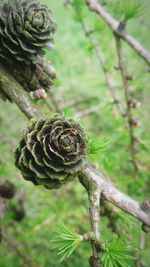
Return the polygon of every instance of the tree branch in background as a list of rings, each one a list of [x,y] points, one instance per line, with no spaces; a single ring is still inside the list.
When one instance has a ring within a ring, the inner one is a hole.
[[[25,244],[21,245],[18,241],[14,240],[13,236],[9,234],[9,229],[11,225],[15,231],[15,236],[17,235],[16,226],[16,222],[20,222],[24,219],[25,215],[24,198],[24,194],[23,196],[22,192],[17,192],[17,189],[15,185],[7,180],[4,181],[4,182],[0,184],[0,222],[1,220],[0,227],[0,242],[4,242],[1,244],[5,244],[8,250],[16,252],[16,253],[22,260],[24,264],[24,266],[33,267],[38,267],[33,261],[31,256],[28,256],[24,254],[25,248]],[[11,215],[11,219],[13,219],[13,221],[8,219],[7,223],[6,221],[7,215],[9,219],[10,213]],[[14,207],[12,204],[12,200],[14,201],[15,205]],[[29,249],[27,245],[26,244],[26,248]]]
[[[94,113],[96,113],[105,108],[108,107],[108,106],[113,104],[113,102],[109,102],[107,103],[101,104],[101,103],[88,109],[82,110],[84,111],[77,112],[74,118],[76,119],[90,115]]]
[[[134,135],[134,127],[138,127],[138,121],[137,121],[133,118],[132,111],[132,102],[127,74],[125,69],[122,51],[121,44],[121,38],[131,46],[141,57],[145,59],[148,64],[150,63],[150,53],[146,50],[132,37],[126,32],[124,30],[120,31],[118,27],[119,27],[120,23],[116,20],[108,13],[107,12],[97,0],[87,0],[87,3],[90,9],[100,15],[102,19],[106,22],[114,33],[116,44],[118,59],[119,63],[118,65],[118,69],[120,70],[123,83],[124,93],[125,91],[126,112],[126,118],[127,116],[129,130],[130,140],[131,161],[132,163],[134,168],[134,172],[135,176],[137,176],[138,170],[138,164],[136,158],[136,151],[137,153],[136,144],[136,139]]]
[[[93,48],[94,49],[98,59],[100,66],[100,67],[103,71],[105,79],[106,84],[110,92],[115,105],[117,109],[123,118],[124,114],[121,107],[120,102],[115,92],[114,87],[111,80],[106,64],[102,53],[99,48],[97,43],[96,42],[95,38],[93,36],[93,32],[84,21],[84,19],[82,18],[78,20],[80,22],[86,37],[88,38]],[[67,0],[65,4],[70,4],[73,8],[77,16],[79,15],[74,7],[74,5],[71,1]]]
[[[109,73],[107,68],[106,65],[104,58],[101,52],[100,51],[95,39],[94,38],[92,34],[94,34],[93,33],[86,24],[83,20],[81,22],[83,30],[84,30],[86,36],[90,41],[91,44],[94,49],[99,61],[101,67],[104,73],[106,84],[111,94],[113,101],[114,99],[114,104],[115,104],[117,109],[123,118],[124,114],[121,107],[120,102],[114,90],[114,86],[112,85],[112,81],[111,81]]]
[[[126,71],[124,62],[122,49],[121,45],[121,41],[120,37],[115,34],[115,39],[117,52],[118,60],[118,65],[117,69],[120,70],[122,79],[124,92],[125,96],[126,108],[126,116],[128,121],[128,125],[130,138],[130,145],[131,157],[131,161],[133,165],[134,169],[134,172],[135,176],[137,175],[138,171],[138,164],[136,158],[136,139],[134,135],[134,129],[136,121],[135,120],[133,117],[132,112],[132,100],[131,98],[129,84]]]
[[[90,97],[84,96],[86,98],[82,98],[82,96],[79,97],[74,100],[69,101],[64,104],[66,105],[61,105],[61,109],[65,108],[69,108],[79,106],[77,105],[87,104],[95,100],[97,101],[97,97],[95,96],[88,96]]]
[[[50,93],[48,93],[50,97],[52,104],[53,108],[55,111],[56,112],[61,113],[61,109],[60,109],[58,104],[56,100],[55,101],[55,97],[51,91],[48,92]]]
[[[109,221],[108,226],[111,230],[111,231],[115,233],[119,236],[121,233],[121,228],[120,230],[117,226],[117,222],[119,218],[119,215],[115,207],[110,206],[110,204],[103,198],[101,198],[101,204],[100,215],[103,217],[107,217]]]
[[[31,267],[41,267],[43,266],[39,266],[34,263],[31,257],[32,256],[26,256],[23,252],[24,249],[21,244],[16,241],[11,239],[6,232],[6,230],[4,231],[2,231],[1,234],[2,241],[4,241],[8,249],[12,251],[15,251],[20,258],[22,259],[24,266]]]
[[[1,63],[0,65],[0,90],[2,90],[9,98],[11,100],[17,104],[17,105],[20,109],[29,119],[33,117],[38,117],[42,116],[42,114],[38,108],[39,107],[35,104],[34,103],[29,96],[29,93],[24,90],[22,86],[18,83],[6,69]]]
[[[124,40],[127,43],[138,53],[140,57],[144,59],[146,63],[150,66],[150,53],[134,38],[125,31],[126,30],[120,31],[119,28],[120,22],[119,22],[110,15],[102,6],[98,1],[99,0],[86,0],[87,5],[88,5],[90,10],[95,12],[96,13],[104,20],[114,33]]]

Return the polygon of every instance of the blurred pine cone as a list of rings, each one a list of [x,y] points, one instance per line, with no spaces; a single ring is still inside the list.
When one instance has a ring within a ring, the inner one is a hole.
[[[11,213],[12,211],[12,216],[14,219],[15,220],[19,222],[23,220],[26,215],[25,207],[24,206],[24,202],[22,200],[18,200],[15,206],[11,206],[10,204],[10,208],[9,206]]]
[[[71,119],[66,119],[60,115],[56,115],[50,119],[32,119],[27,129],[24,133],[23,139],[21,141],[15,153],[16,162],[16,166],[20,169],[23,177],[26,180],[32,181],[35,185],[42,185],[49,189],[57,188],[73,179],[76,175],[82,168],[86,162],[87,145],[87,141],[84,133],[81,127],[75,122]]]
[[[47,92],[50,90],[54,80],[56,77],[56,73],[55,69],[50,63],[43,59],[43,58],[39,57],[39,61],[37,64],[23,65],[20,67],[19,65],[13,64],[7,65],[9,64],[5,64],[5,67],[18,82],[22,85],[23,89],[30,93],[31,97],[35,100],[42,99],[46,99],[47,97]],[[5,101],[5,100],[9,99],[11,102],[11,100],[1,87],[0,88],[0,98]],[[42,94],[38,92],[43,92]],[[33,97],[32,95],[33,92]]]
[[[5,0],[7,1],[2,1],[0,11],[0,56],[6,60],[12,63],[17,62],[22,62],[28,64],[33,63],[37,63],[38,59],[38,55],[43,55],[44,51],[43,49],[47,47],[51,48],[53,45],[53,34],[55,33],[56,27],[52,17],[51,11],[48,10],[46,6],[37,2],[33,0],[11,0],[13,1]]]
[[[16,188],[14,184],[6,180],[4,183],[0,184],[0,196],[4,198],[10,199],[13,198],[16,192]]]
[[[26,91],[30,92],[35,91],[41,89],[45,89],[43,90],[48,91],[51,87],[53,83],[53,81],[56,77],[56,72],[54,68],[51,64],[46,62],[44,59],[40,58],[39,57],[39,62],[36,64],[31,64],[27,66],[25,64],[20,70],[20,67],[14,66],[13,70],[11,71],[16,80],[21,84]]]

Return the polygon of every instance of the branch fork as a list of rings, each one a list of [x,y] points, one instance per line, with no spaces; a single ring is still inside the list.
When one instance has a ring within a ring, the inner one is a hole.
[[[124,30],[118,30],[118,25],[119,27],[120,22],[115,19],[103,8],[102,4],[100,4],[98,0],[87,0],[86,2],[90,10],[96,13],[106,22],[110,29],[126,42],[131,47],[138,53],[140,57],[144,59],[146,63],[150,66],[150,52],[141,45],[135,38],[130,35]]]

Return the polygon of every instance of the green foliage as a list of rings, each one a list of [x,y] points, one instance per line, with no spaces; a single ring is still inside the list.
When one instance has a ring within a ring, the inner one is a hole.
[[[118,19],[123,21],[126,22],[130,20],[131,19],[136,18],[144,14],[146,10],[147,0],[146,1],[140,0],[109,0],[107,4],[108,8],[110,8],[113,12],[115,16],[117,16]]]
[[[65,258],[70,256],[74,251],[83,239],[82,240],[82,236],[77,233],[73,230],[71,229],[67,226],[62,223],[61,223],[57,225],[55,230],[56,236],[51,242],[52,244],[52,248],[58,250],[58,251],[57,255],[61,255],[60,263],[61,262],[65,259]]]
[[[74,18],[75,18],[76,21],[82,21],[84,19],[85,15],[85,8],[84,10],[85,5],[84,0],[72,0],[72,4],[74,8],[75,14]]]
[[[140,16],[144,13],[145,7],[143,4],[144,3],[140,0],[121,0],[120,3],[121,10],[123,13],[124,20],[127,21],[129,20]]]
[[[150,147],[150,143],[146,141],[142,140],[140,140],[140,142],[139,147],[144,151],[149,151]]]
[[[89,154],[93,155],[94,154],[98,154],[96,153],[102,152],[107,149],[107,148],[109,144],[109,142],[105,137],[101,136],[96,138],[90,139],[89,137]]]
[[[63,116],[68,117],[66,118],[74,117],[75,116],[74,111],[69,108],[64,108],[63,111]]]
[[[135,250],[125,243],[124,239],[121,235],[120,237],[114,236],[112,240],[110,241],[106,240],[106,248],[103,255],[103,259],[104,267],[127,267],[131,266],[130,263],[135,259],[132,255],[133,252],[135,252]]]
[[[119,226],[120,223],[120,226],[124,225],[124,228],[122,229],[124,233],[128,230],[130,229],[132,231],[133,228],[136,228],[137,224],[137,222],[134,217],[130,216],[131,215],[125,214],[127,213],[121,210],[119,210],[117,214],[118,214],[118,218],[117,222]]]

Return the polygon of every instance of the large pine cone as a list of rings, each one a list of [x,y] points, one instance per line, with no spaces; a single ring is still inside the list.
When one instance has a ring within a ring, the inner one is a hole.
[[[60,115],[56,115],[50,119],[32,119],[27,129],[24,133],[23,139],[21,140],[20,144],[15,153],[16,159],[16,165],[21,171],[23,177],[26,180],[32,181],[35,185],[43,185],[49,189],[57,188],[73,179],[76,175],[82,168],[86,161],[87,145],[87,141],[84,133],[81,127],[77,123],[70,119],[66,119]]]
[[[0,56],[10,62],[23,62],[27,64],[36,63],[39,55],[43,55],[44,51],[43,49],[47,47],[52,47],[53,41],[52,37],[55,31],[56,27],[54,22],[50,11],[48,11],[46,6],[32,0],[6,0],[1,3],[0,14]]]

